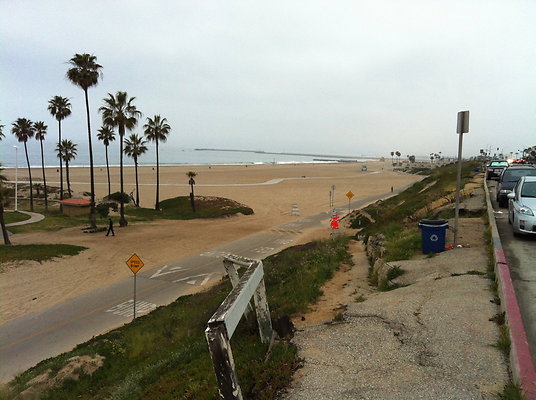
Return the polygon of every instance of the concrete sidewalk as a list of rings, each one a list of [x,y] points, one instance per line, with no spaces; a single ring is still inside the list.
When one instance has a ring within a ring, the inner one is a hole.
[[[432,258],[397,262],[407,273],[398,278],[398,282],[407,286],[388,292],[376,292],[364,302],[350,304],[341,322],[310,326],[296,333],[293,342],[299,347],[299,354],[304,360],[303,368],[298,371],[292,386],[284,399],[450,399],[492,399],[494,393],[500,392],[509,379],[505,357],[493,344],[498,340],[499,329],[491,320],[498,312],[498,307],[491,302],[492,294],[489,290],[490,280],[474,271],[486,272],[487,259],[484,249],[464,248],[442,253]]]
[[[44,215],[37,213],[25,211],[18,210],[17,212],[31,216],[30,217],[30,218],[26,220],[12,223],[8,224],[6,224],[6,227],[16,226],[28,224],[38,222],[44,219],[45,217]],[[16,212],[14,211],[9,211],[5,210],[5,212]]]

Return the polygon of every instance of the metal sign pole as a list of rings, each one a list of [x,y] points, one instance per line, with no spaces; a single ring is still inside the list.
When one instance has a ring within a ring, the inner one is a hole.
[[[458,243],[459,217],[459,207],[460,199],[461,181],[462,159],[462,155],[463,133],[468,133],[469,123],[469,111],[458,111],[457,132],[459,135],[458,155],[457,178],[455,209],[454,243],[454,247],[457,247]]]
[[[133,313],[133,319],[137,318],[136,317],[136,280],[137,274],[134,274],[134,296]]]

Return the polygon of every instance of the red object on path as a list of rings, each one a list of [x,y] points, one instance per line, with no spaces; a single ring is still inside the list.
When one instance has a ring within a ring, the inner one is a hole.
[[[334,229],[338,229],[339,225],[338,218],[340,218],[336,215],[335,215],[331,217],[332,221],[331,222],[331,227]]]

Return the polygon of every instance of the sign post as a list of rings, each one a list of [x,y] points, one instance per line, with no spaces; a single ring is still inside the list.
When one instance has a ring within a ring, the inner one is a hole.
[[[352,191],[350,191],[345,195],[347,196],[349,201],[348,212],[350,212],[350,203],[351,199],[355,196],[354,195]]]
[[[133,319],[137,318],[136,317],[136,278],[137,274],[139,271],[144,265],[144,264],[140,258],[134,253],[126,262],[127,266],[130,268],[134,275],[134,290],[133,311]]]
[[[454,247],[457,247],[458,241],[458,231],[459,209],[460,198],[461,182],[462,158],[462,151],[463,133],[469,133],[469,111],[460,111],[457,115],[457,133],[459,134],[458,157],[457,180],[456,194],[455,211],[454,243]]]

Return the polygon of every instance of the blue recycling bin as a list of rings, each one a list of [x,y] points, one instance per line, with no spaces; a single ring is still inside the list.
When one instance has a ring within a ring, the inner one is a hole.
[[[443,219],[422,219],[419,224],[419,228],[421,229],[422,251],[424,254],[437,253],[444,251],[445,247],[445,241],[446,231],[448,228],[448,221]]]

